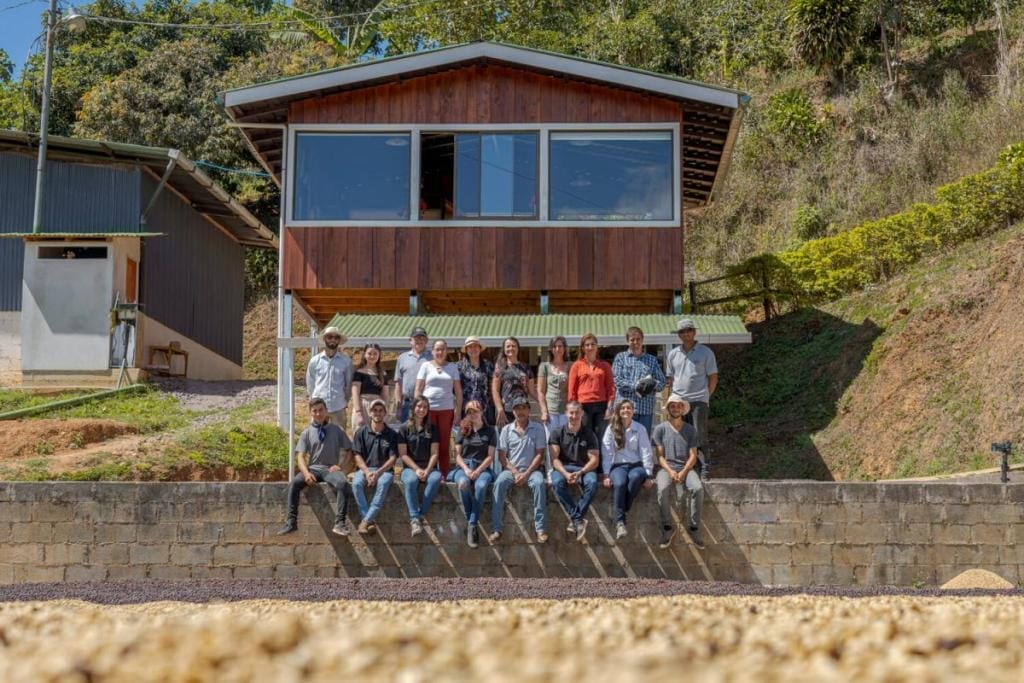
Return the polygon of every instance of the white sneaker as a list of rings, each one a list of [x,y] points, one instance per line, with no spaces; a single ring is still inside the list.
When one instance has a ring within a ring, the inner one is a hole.
[[[616,525],[616,529],[615,538],[620,539],[625,538],[628,534],[628,532],[625,523],[619,521]]]

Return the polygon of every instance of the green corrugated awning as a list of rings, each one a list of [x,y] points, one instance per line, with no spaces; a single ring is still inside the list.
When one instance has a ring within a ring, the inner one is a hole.
[[[432,339],[444,338],[450,345],[461,346],[466,336],[475,335],[487,346],[497,346],[508,336],[517,337],[524,346],[545,346],[554,335],[563,335],[571,346],[578,344],[581,336],[589,332],[595,333],[602,345],[625,345],[625,330],[631,326],[641,327],[645,334],[645,342],[650,345],[679,344],[675,322],[682,317],[691,317],[698,329],[698,340],[707,344],[751,344],[751,336],[738,316],[700,315],[680,316],[669,314],[545,314],[523,315],[425,315],[415,316],[388,314],[338,314],[329,324],[339,328],[349,339],[349,346],[375,342],[384,348],[407,349],[410,330],[416,326],[424,327]]]

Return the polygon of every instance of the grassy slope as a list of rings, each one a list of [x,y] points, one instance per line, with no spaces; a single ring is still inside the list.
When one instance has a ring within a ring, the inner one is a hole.
[[[713,410],[715,438],[723,471],[742,476],[855,479],[870,479],[938,474],[992,466],[997,462],[987,449],[991,441],[1024,437],[1024,363],[1024,226],[1019,224],[996,235],[923,262],[892,281],[820,308],[799,310],[754,328],[755,343],[748,348],[727,350],[720,355],[723,379]]]

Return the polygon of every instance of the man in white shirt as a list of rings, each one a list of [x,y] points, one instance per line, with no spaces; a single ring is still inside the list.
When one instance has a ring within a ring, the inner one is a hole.
[[[311,358],[307,368],[306,381],[307,392],[310,398],[318,397],[324,400],[332,422],[340,426],[344,424],[344,412],[347,405],[354,371],[351,358],[339,349],[348,340],[338,328],[331,326],[324,330],[322,336],[325,349]]]
[[[715,356],[710,348],[696,341],[696,326],[691,319],[686,318],[679,321],[677,325],[677,333],[682,343],[680,347],[673,348],[667,359],[667,375],[672,383],[672,394],[681,397],[689,403],[690,410],[685,420],[697,430],[698,448],[700,459],[700,476],[703,482],[707,480],[711,462],[708,440],[708,419],[710,398],[716,390],[718,381],[718,370]]]

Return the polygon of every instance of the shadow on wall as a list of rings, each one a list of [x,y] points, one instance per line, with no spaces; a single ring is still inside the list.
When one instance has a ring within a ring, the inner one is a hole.
[[[375,534],[362,536],[353,531],[347,538],[331,534],[334,518],[334,492],[321,486],[304,489],[304,505],[300,507],[300,527],[310,524],[309,511],[313,512],[320,528],[313,536],[326,538],[336,558],[338,576],[444,577],[657,578],[703,581],[771,582],[771,576],[757,576],[709,496],[705,498],[703,532],[706,548],[699,551],[680,530],[669,549],[658,548],[660,530],[654,489],[644,490],[629,515],[630,536],[615,543],[610,505],[611,493],[600,490],[588,514],[587,541],[578,542],[567,533],[568,515],[549,497],[548,516],[550,539],[545,545],[534,542],[532,501],[521,492],[508,498],[502,540],[491,546],[482,532],[489,530],[490,500],[484,508],[480,548],[472,549],[465,544],[466,524],[454,485],[445,485],[435,501],[424,535],[412,538],[399,484],[391,489]],[[682,529],[678,505],[674,506],[677,528]],[[358,512],[349,518],[358,521]]]
[[[883,330],[868,318],[857,326],[815,308],[805,308],[752,327],[753,345],[716,349],[721,374],[719,388],[711,405],[710,435],[717,477],[834,480],[829,467],[815,446],[812,436],[824,428],[837,416],[842,395],[863,369],[874,342]]]

